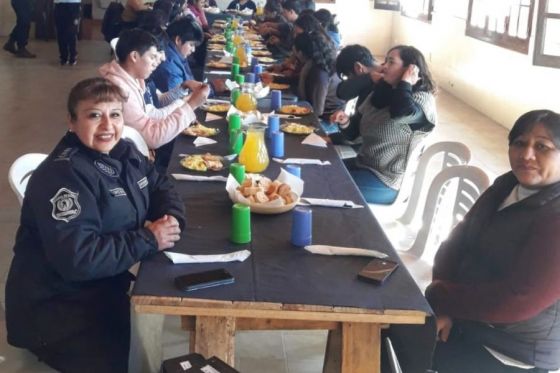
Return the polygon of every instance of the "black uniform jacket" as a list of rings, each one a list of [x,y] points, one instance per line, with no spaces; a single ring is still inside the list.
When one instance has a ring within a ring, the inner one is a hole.
[[[60,341],[98,323],[103,304],[116,297],[125,297],[132,277],[128,270],[133,264],[157,252],[157,242],[153,234],[143,226],[146,220],[156,220],[166,214],[175,216],[183,228],[185,224],[183,203],[165,176],[159,175],[145,157],[140,154],[132,143],[122,139],[107,156],[84,146],[75,134],[68,132],[45,161],[35,170],[29,182],[23,204],[20,225],[17,233],[13,259],[6,285],[6,317],[9,343],[19,347],[32,348]]]

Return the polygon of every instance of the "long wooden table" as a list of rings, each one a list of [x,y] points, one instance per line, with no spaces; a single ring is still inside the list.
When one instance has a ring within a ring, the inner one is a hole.
[[[426,369],[435,340],[435,332],[429,306],[403,265],[393,273],[383,285],[379,286],[359,281],[355,275],[369,262],[369,258],[313,255],[290,244],[291,213],[276,215],[252,215],[252,243],[245,245],[234,245],[229,240],[232,203],[229,199],[223,182],[173,181],[185,202],[188,224],[182,239],[172,251],[191,254],[222,254],[246,248],[253,253],[245,262],[174,265],[161,253],[143,262],[133,292],[132,301],[137,312],[181,315],[183,327],[191,333],[190,350],[208,356],[215,355],[234,365],[234,338],[236,330],[285,329],[331,329],[324,372],[380,372],[380,329],[391,326],[390,331],[400,331],[394,342],[400,355],[408,364],[407,373]],[[303,137],[285,134],[286,157],[318,158],[332,162],[330,166],[302,165],[302,177],[305,183],[304,196],[351,200],[367,207],[360,209],[344,209],[313,207],[313,243],[376,249],[388,253],[392,260],[400,261],[333,148],[319,148],[300,144]],[[234,284],[184,293],[174,287],[173,280],[177,275],[224,267],[233,274],[236,280]],[[221,129],[217,144],[195,149],[192,138],[180,135],[176,141],[168,173],[186,173],[179,165],[179,153],[196,153],[209,152],[226,155],[227,146],[226,121],[221,119],[206,124]],[[280,171],[280,164],[272,161],[265,174],[274,179]],[[310,116],[301,121],[317,124],[317,119]]]

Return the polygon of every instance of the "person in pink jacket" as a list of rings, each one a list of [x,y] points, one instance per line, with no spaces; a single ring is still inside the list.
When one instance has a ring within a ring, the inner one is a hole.
[[[146,31],[135,29],[125,31],[120,35],[116,50],[116,55],[119,62],[113,61],[100,67],[99,71],[101,75],[121,88],[127,97],[123,110],[125,124],[136,129],[141,133],[149,148],[156,149],[172,140],[193,122],[196,118],[193,110],[205,102],[209,92],[208,85],[193,81],[185,82],[185,88],[189,88],[191,93],[183,98],[175,100],[167,106],[160,109],[152,109],[149,114],[143,97],[146,89],[144,80],[155,70],[160,61],[157,49],[158,42],[156,38]],[[155,115],[152,110],[159,110],[161,115]]]

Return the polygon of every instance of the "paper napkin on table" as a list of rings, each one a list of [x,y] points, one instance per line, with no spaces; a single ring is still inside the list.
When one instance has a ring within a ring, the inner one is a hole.
[[[197,147],[213,144],[217,143],[218,142],[214,140],[209,138],[203,137],[197,137],[193,142],[193,144]]]
[[[237,261],[242,262],[248,258],[251,254],[249,250],[240,250],[232,253],[217,255],[191,255],[179,253],[164,251],[164,253],[174,264],[191,263],[203,263],[224,262],[228,262]]]
[[[302,197],[300,200],[299,204],[304,205],[312,205],[329,207],[352,208],[363,208],[364,206],[357,204],[356,205],[353,201],[347,200],[323,199]]]
[[[242,124],[247,125],[254,123],[261,123],[265,120],[264,119],[263,115],[257,110],[248,112],[244,112],[239,110],[233,105],[231,105],[230,108],[227,113],[226,118],[227,119],[229,119],[230,115],[236,113],[234,114],[239,114],[241,116]]]
[[[336,246],[324,245],[309,245],[304,247],[307,251],[314,254],[329,255],[361,256],[372,257],[383,259],[387,258],[388,255],[375,250],[364,249],[360,248],[353,248]]]
[[[209,71],[205,74],[212,75],[231,75],[231,73],[230,71],[216,70],[213,70]]]
[[[254,89],[254,94],[257,99],[261,99],[267,96],[270,92],[270,87],[268,86],[263,86],[261,82],[259,82],[255,84]]]
[[[331,165],[330,161],[322,161],[318,159],[298,158],[287,158],[285,159],[273,158],[274,161],[279,163],[286,164],[306,164],[327,165]]]
[[[326,148],[327,146],[327,142],[322,138],[318,135],[314,133],[310,133],[302,142],[302,144],[310,145],[313,146]]]
[[[187,174],[172,174],[173,178],[177,180],[188,181],[214,181],[227,182],[227,177],[218,175],[210,176],[193,175]]]
[[[220,120],[224,118],[220,116],[209,112],[206,115],[206,122],[214,121],[215,120]]]
[[[229,91],[233,91],[234,89],[239,88],[239,84],[238,83],[233,81],[228,78],[229,79],[226,79],[224,83],[226,87]]]

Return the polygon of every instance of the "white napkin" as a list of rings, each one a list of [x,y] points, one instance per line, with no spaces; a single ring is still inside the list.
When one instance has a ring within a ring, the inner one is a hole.
[[[363,256],[372,257],[383,259],[387,258],[389,256],[387,254],[374,250],[358,248],[341,247],[337,246],[321,245],[309,245],[304,247],[304,249],[314,254],[329,255]]]
[[[269,94],[270,90],[269,86],[263,86],[261,82],[259,82],[255,84],[254,89],[254,94],[257,99],[261,99],[265,97]]]
[[[239,110],[233,105],[231,105],[230,108],[227,113],[226,118],[227,119],[229,119],[230,115],[235,113],[240,115],[242,122],[242,124],[246,125],[254,123],[262,123],[265,121],[263,115],[258,111],[257,110],[249,112],[244,112]]]
[[[217,62],[219,62],[227,64],[232,64],[233,60],[233,56],[231,55],[225,55]]]
[[[330,161],[322,161],[317,159],[295,158],[289,158],[285,159],[273,158],[273,160],[279,163],[286,164],[305,164],[326,165],[331,165]]]
[[[214,255],[191,255],[179,253],[164,251],[164,253],[174,264],[193,263],[201,263],[224,262],[228,262],[237,261],[242,262],[248,258],[252,254],[247,250],[239,250],[241,251],[233,252],[228,254]]]
[[[239,88],[239,84],[233,81],[228,78],[224,83],[227,88],[229,91],[233,91],[234,89]]]
[[[302,142],[302,144],[325,148],[327,147],[327,142],[322,138],[316,134],[314,133],[310,133]]]
[[[197,137],[193,142],[193,144],[197,147],[213,144],[217,143],[218,142],[214,140],[209,138],[203,137]]]
[[[357,204],[356,205],[353,201],[347,200],[321,199],[315,198],[311,198],[303,197],[300,200],[299,204],[304,205],[312,205],[329,207],[352,208],[363,208],[364,206]]]
[[[217,70],[211,70],[213,71],[208,71],[207,74],[216,75],[231,75],[231,71]]]
[[[214,121],[215,120],[220,120],[224,118],[220,116],[212,113],[208,112],[206,116],[206,122]]]
[[[192,175],[188,174],[172,174],[172,175],[176,180],[189,181],[217,181],[226,182],[227,178],[223,176],[218,175],[210,176]]]

